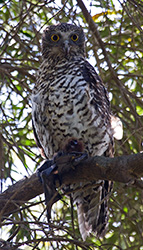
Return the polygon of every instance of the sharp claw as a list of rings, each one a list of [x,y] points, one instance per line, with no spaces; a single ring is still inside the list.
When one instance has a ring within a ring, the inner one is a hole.
[[[44,162],[37,172],[39,177],[40,181],[43,185],[45,196],[45,201],[47,208],[47,218],[49,222],[51,218],[51,211],[52,205],[56,202],[61,199],[61,195],[56,191],[56,182],[58,179],[58,186],[62,184],[60,181],[61,181],[60,176],[60,174],[58,174],[58,166],[62,165],[65,167],[66,171],[68,171],[67,164],[70,163],[72,164],[69,164],[71,168],[75,169],[76,166],[82,161],[88,158],[88,154],[84,152],[74,152],[66,153],[60,152],[52,159],[54,160],[48,160]]]
[[[42,171],[41,176],[42,180],[46,181],[44,180],[48,179],[46,178],[49,177],[49,175],[54,171],[52,170],[56,169],[56,164],[51,165],[49,168],[48,168]]]
[[[39,172],[41,172],[50,167],[51,167],[52,163],[53,165],[53,160],[46,160],[38,169]]]
[[[53,160],[47,160],[38,168],[37,173],[38,177],[40,182],[42,183],[42,172],[45,170],[49,169],[53,163]]]
[[[88,154],[86,153],[77,153],[79,154],[72,157],[72,162],[73,166],[75,166],[81,162],[82,161],[88,158]]]

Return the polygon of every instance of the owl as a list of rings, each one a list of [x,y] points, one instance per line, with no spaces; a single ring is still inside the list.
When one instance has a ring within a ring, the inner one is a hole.
[[[40,149],[42,154],[45,158],[50,159],[63,148],[65,141],[70,141],[74,137],[74,144],[77,141],[84,145],[84,150],[91,156],[102,156],[113,157],[113,130],[111,124],[111,116],[110,105],[107,92],[101,79],[96,72],[94,68],[85,58],[85,36],[82,28],[72,24],[66,23],[61,23],[56,25],[52,25],[46,28],[43,34],[42,41],[42,53],[43,59],[37,75],[37,81],[33,90],[32,97],[32,115],[33,127],[37,144]],[[95,232],[97,236],[104,236],[108,222],[108,200],[107,195],[111,187],[111,183],[106,180],[100,180],[92,182],[87,180],[81,183],[71,185],[73,192],[72,194],[73,200],[77,207],[77,211],[79,228],[83,241],[89,236],[91,232]]]

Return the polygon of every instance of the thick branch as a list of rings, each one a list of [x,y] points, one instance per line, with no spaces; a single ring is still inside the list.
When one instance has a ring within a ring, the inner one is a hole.
[[[67,184],[76,183],[84,181],[90,181],[102,179],[115,181],[125,183],[132,181],[136,182],[139,187],[143,188],[143,185],[141,181],[138,182],[137,178],[143,176],[143,156],[142,152],[137,154],[126,156],[122,156],[113,158],[109,158],[101,156],[97,156],[89,158],[83,161],[73,169],[70,159],[67,161],[63,160],[62,155],[58,161],[58,171],[60,176],[62,180],[62,184]],[[32,176],[19,181],[15,184],[11,186],[4,192],[0,196],[0,213],[1,217],[5,215],[7,216],[15,211],[19,206],[23,204],[27,201],[43,193],[43,189],[41,184],[38,179],[37,174],[33,174]]]
[[[31,176],[27,178],[25,178],[19,181],[18,182],[11,186],[9,186],[9,188],[1,194],[0,195],[0,217],[1,219],[3,215],[7,216],[12,213],[19,208],[20,204],[21,205],[40,194],[43,193],[43,189],[42,185],[38,179],[37,175],[36,173]]]
[[[81,163],[79,164],[81,165],[76,168],[76,170],[72,170],[72,168],[70,171],[66,172],[66,166],[62,165],[59,168],[59,175],[61,170],[62,180],[63,184],[77,183],[75,182],[87,181],[100,180],[98,179],[117,181],[115,182],[127,183],[131,181],[135,180],[140,177],[143,176],[143,154],[141,153],[137,153],[139,154],[135,154],[126,156],[121,156],[113,158],[109,158],[101,156],[97,156],[89,158]]]

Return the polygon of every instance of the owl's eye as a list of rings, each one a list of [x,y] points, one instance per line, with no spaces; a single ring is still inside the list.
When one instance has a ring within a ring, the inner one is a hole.
[[[78,36],[77,34],[73,34],[71,37],[71,38],[73,41],[77,41],[79,37]]]
[[[54,33],[51,37],[51,39],[52,41],[57,42],[59,39],[59,35],[55,34]]]

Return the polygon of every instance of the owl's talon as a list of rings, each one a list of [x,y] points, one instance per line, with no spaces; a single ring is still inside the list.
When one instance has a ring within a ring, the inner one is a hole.
[[[75,152],[75,154],[76,155],[72,156],[72,162],[74,169],[76,165],[77,165],[82,161],[88,158],[88,155],[85,151],[84,153],[80,152]]]
[[[42,171],[41,176],[43,181],[47,180],[45,179],[48,178],[51,173],[52,173],[55,168],[56,170],[56,164],[54,164],[52,165],[46,169]]]
[[[72,152],[68,153],[64,153],[60,156],[55,158],[55,163],[57,167],[57,174],[59,177],[60,179],[60,177],[63,172],[67,172],[70,171],[71,167],[74,171],[75,170],[77,165],[79,164],[84,160],[88,158],[88,154],[84,152]]]
[[[37,173],[39,181],[42,183],[42,175],[43,171],[47,170],[48,168],[50,173],[50,170],[53,163],[53,160],[47,160],[37,169]]]

